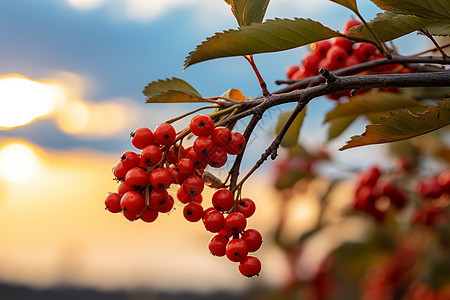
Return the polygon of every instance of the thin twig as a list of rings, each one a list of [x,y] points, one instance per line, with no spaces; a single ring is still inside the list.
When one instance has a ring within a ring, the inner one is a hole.
[[[421,32],[427,37],[430,39],[437,49],[441,54],[444,59],[448,57],[441,47],[436,41],[433,37],[428,31],[429,30],[420,29],[420,33]]]

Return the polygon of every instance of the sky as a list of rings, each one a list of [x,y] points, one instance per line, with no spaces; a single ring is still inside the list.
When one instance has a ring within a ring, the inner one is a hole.
[[[204,96],[218,96],[230,88],[241,89],[248,98],[260,95],[260,89],[249,65],[240,57],[220,59],[196,64],[182,71],[183,59],[199,43],[216,32],[237,27],[228,5],[221,0],[4,0],[0,2],[0,239],[8,242],[0,248],[0,281],[46,287],[62,284],[109,289],[145,286],[174,287],[170,278],[186,276],[182,271],[174,277],[179,265],[188,270],[194,266],[203,266],[177,288],[205,290],[203,282],[208,278],[209,288],[223,288],[220,283],[231,279],[237,289],[249,286],[249,282],[242,282],[237,270],[229,263],[212,259],[205,249],[209,234],[194,226],[182,226],[181,216],[165,216],[156,226],[131,222],[104,212],[103,201],[106,193],[117,188],[110,171],[122,153],[132,148],[128,133],[141,126],[153,127],[196,106],[190,105],[147,105],[141,92],[148,82],[176,76],[188,82]],[[325,0],[307,1],[271,0],[266,17],[301,17],[313,19],[338,30],[352,14],[347,9]],[[298,64],[308,48],[300,48],[278,53],[256,55],[255,60],[271,91],[276,90],[275,80],[285,78],[284,71],[289,64]],[[313,145],[322,143],[327,132],[320,122],[325,112],[332,107],[333,102],[321,98],[310,103],[301,138]],[[250,167],[274,136],[270,133],[279,113],[290,105],[268,112],[255,132],[257,137],[249,142],[257,156],[249,155],[243,166]],[[259,281],[276,285],[283,281],[283,267],[272,262],[281,255],[274,247],[267,246],[261,257],[272,257],[263,265],[268,271]],[[246,191],[256,198],[267,193],[267,177],[260,173]],[[270,232],[270,223],[266,219],[273,204],[267,203],[254,220],[263,231]],[[370,1],[358,1],[361,13],[369,19],[378,12]],[[351,161],[360,158],[366,162],[365,153],[350,150],[341,156]],[[401,39],[398,46],[407,45],[407,51],[421,47]],[[159,271],[159,281],[149,277],[155,269]],[[245,123],[240,121],[235,128],[243,131]],[[336,149],[344,143],[343,139],[336,141]],[[152,252],[145,265],[141,260]],[[224,269],[221,273],[211,272],[219,267]],[[306,205],[304,213],[315,209]],[[226,170],[218,170],[220,176],[226,174]],[[185,247],[183,254],[177,252],[180,247]],[[171,264],[160,260],[163,255]],[[293,222],[293,228],[300,228]],[[167,246],[161,246],[161,239]]]

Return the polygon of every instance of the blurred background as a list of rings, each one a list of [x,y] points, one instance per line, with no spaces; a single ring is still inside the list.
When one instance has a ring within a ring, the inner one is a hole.
[[[253,289],[276,289],[288,282],[288,262],[279,247],[268,241],[257,254],[264,264],[261,276],[249,280],[240,275],[235,264],[210,256],[207,246],[210,236],[201,223],[187,224],[178,208],[169,216],[162,216],[154,223],[130,222],[119,216],[104,211],[105,194],[118,188],[110,171],[124,151],[133,149],[128,134],[139,126],[153,127],[196,106],[190,105],[148,105],[141,91],[148,82],[176,76],[188,82],[204,96],[218,96],[230,88],[241,89],[247,97],[259,96],[260,90],[250,66],[241,58],[228,58],[200,63],[182,71],[183,58],[199,43],[216,32],[237,27],[228,5],[222,0],[1,0],[0,5],[0,241],[0,298],[56,298],[70,295],[99,298],[175,297],[178,293],[195,298],[215,295],[244,294]],[[271,163],[266,163],[245,186],[244,194],[257,202],[257,211],[249,225],[270,237],[278,220],[273,216],[280,204],[280,194],[272,188]],[[314,19],[338,31],[351,14],[347,9],[325,0],[308,1],[274,0],[269,4],[266,17],[301,17]],[[289,64],[298,63],[308,49],[300,48],[279,53],[254,56],[256,62],[271,91],[277,89],[273,81],[285,78],[284,70]],[[321,145],[325,142],[326,130],[321,124],[324,113],[334,104],[326,99],[318,99],[310,104],[301,139],[308,145]],[[253,150],[245,158],[244,169],[249,169],[273,138],[272,128],[283,106],[268,112],[249,143]],[[286,231],[294,237],[306,229],[318,213],[317,202],[299,201]],[[366,151],[351,150],[336,154],[338,159],[349,167],[356,164],[391,163],[382,159],[384,148],[379,147],[379,157],[368,156]],[[406,54],[429,48],[430,42],[403,38],[396,44]],[[379,11],[370,1],[360,1],[360,10],[368,20]],[[310,251],[310,263],[314,266],[331,246],[319,241],[321,251]],[[329,147],[333,152],[352,134],[361,133],[361,127],[352,126],[344,137],[333,142]],[[344,225],[352,238],[359,236],[354,223]],[[226,178],[228,164],[214,174]],[[343,185],[338,199],[350,189]],[[246,122],[238,122],[236,129],[243,129]],[[317,182],[320,191],[322,182]]]

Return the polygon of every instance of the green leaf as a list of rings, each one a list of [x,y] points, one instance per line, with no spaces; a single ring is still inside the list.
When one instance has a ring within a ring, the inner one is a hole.
[[[269,20],[263,23],[255,23],[249,26],[243,26],[236,30],[230,30],[218,33],[202,42],[195,50],[189,53],[184,63],[184,68],[199,62],[218,58],[247,55],[280,51],[291,49],[336,36],[342,36],[342,34],[327,27],[318,22],[308,19],[300,19],[279,19]]]
[[[281,142],[281,146],[288,148],[295,146],[297,143],[301,127],[304,119],[306,115],[306,106],[296,117],[291,125],[287,131]],[[278,134],[289,117],[292,114],[293,110],[288,110],[281,113],[278,119],[276,127],[276,134]]]
[[[328,139],[332,139],[338,136],[359,116],[364,116],[373,123],[377,123],[381,117],[385,116],[391,111],[401,108],[407,108],[413,112],[423,112],[428,106],[409,97],[397,93],[381,92],[377,92],[375,93],[367,93],[351,97],[347,103],[339,103],[329,112],[325,115],[324,123],[329,123],[330,125],[328,135]]]
[[[169,103],[192,102],[207,102],[193,87],[186,82],[180,79],[176,78],[171,78],[173,79],[160,80],[152,82],[147,85],[143,91],[143,94],[147,96],[146,103]]]
[[[331,1],[341,5],[348,8],[349,9],[356,13],[358,10],[356,0],[329,0]]]
[[[413,113],[406,109],[400,109],[390,113],[388,117],[381,118],[379,124],[371,125],[366,126],[366,130],[362,135],[354,136],[342,147],[338,150],[343,150],[355,147],[376,144],[398,141],[414,137],[436,130],[450,124],[450,99],[437,102],[438,106],[428,106],[428,109],[422,113]]]
[[[438,36],[450,36],[450,21],[448,20],[444,20],[430,25],[425,28],[431,35]]]
[[[386,12],[380,13],[372,20],[368,24],[374,33],[382,43],[383,42],[389,41],[405,35],[420,29],[422,29],[431,24],[439,21],[439,19],[434,19],[424,18],[414,15],[397,14],[387,10]],[[368,39],[373,39],[372,35],[365,25],[361,25],[350,28],[349,35]]]
[[[253,23],[260,23],[262,22],[270,0],[233,0],[233,8],[234,14],[238,22],[239,26],[245,26],[250,25]]]
[[[426,17],[434,19],[438,18],[441,19],[450,19],[450,0],[370,0],[382,9],[387,10],[394,8],[398,9],[402,11],[406,14],[413,14],[419,16]]]

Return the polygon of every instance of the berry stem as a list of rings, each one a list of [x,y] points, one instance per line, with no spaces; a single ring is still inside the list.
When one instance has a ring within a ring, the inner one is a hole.
[[[374,38],[376,42],[378,48],[383,55],[390,59],[391,58],[391,54],[389,50],[384,43],[382,43],[365,20],[358,10],[354,10],[355,13],[361,21],[371,34]]]
[[[258,69],[254,61],[253,55],[245,55],[244,57],[250,64],[257,77],[259,83],[262,90],[262,95],[265,96],[269,96],[270,94],[271,93],[267,90],[267,86]]]
[[[170,124],[175,122],[181,119],[197,112],[206,109],[216,109],[221,107],[217,105],[213,105],[215,106],[207,106],[201,107],[192,111],[186,113],[179,116],[166,121],[165,123],[169,123]]]
[[[446,54],[441,47],[436,41],[433,37],[428,31],[428,30],[421,29],[420,32],[422,32],[425,36],[429,38],[435,46],[436,48],[441,54],[444,59],[448,58]]]

